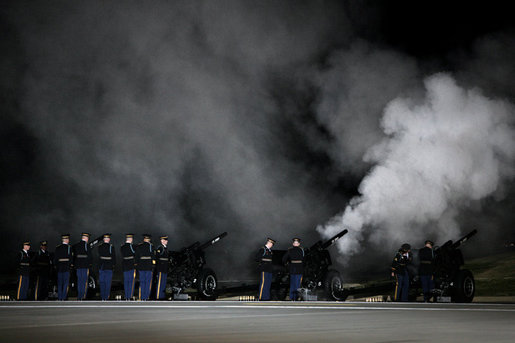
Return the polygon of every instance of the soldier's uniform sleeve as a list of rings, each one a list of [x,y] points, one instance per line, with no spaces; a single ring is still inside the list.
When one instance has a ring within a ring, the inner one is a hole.
[[[400,256],[401,257],[399,253],[396,253],[396,254],[392,262],[391,269],[392,272],[396,272],[397,269],[399,265]]]

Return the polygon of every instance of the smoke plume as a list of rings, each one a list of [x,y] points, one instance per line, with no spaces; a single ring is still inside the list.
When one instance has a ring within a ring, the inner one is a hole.
[[[502,198],[503,186],[514,177],[515,135],[513,124],[514,106],[506,101],[488,98],[478,89],[462,89],[451,76],[446,74],[435,74],[424,81],[426,93],[422,102],[407,98],[396,98],[386,106],[380,125],[386,136],[381,142],[369,148],[363,159],[374,165],[359,186],[359,196],[354,197],[341,215],[334,217],[326,224],[317,228],[326,238],[346,227],[351,231],[346,237],[338,242],[340,252],[348,256],[359,252],[365,238],[375,245],[386,242],[402,243],[429,238],[438,241],[455,238],[461,231],[456,217],[460,211],[490,196]]]

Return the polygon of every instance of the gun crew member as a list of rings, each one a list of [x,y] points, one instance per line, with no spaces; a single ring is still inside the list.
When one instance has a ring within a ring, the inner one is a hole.
[[[77,300],[84,300],[86,297],[88,286],[89,273],[92,262],[92,255],[88,243],[90,235],[89,233],[82,233],[81,240],[72,247],[73,257],[73,264],[76,270],[77,280]]]
[[[52,266],[52,260],[50,254],[47,249],[47,241],[41,241],[39,251],[35,254],[34,259],[34,263],[36,270],[35,298],[35,300],[46,300],[48,297],[48,284]]]
[[[18,281],[17,295],[16,300],[25,300],[27,299],[30,277],[31,266],[30,261],[31,263],[30,248],[31,244],[29,240],[23,242],[23,248],[20,252],[18,258],[19,262],[18,271],[19,276]]]
[[[140,284],[139,299],[145,301],[149,299],[151,289],[152,279],[152,272],[155,256],[152,243],[150,241],[152,236],[148,234],[143,234],[144,239],[143,242],[137,247],[135,256],[136,260],[136,264],[139,276]]]
[[[61,236],[62,244],[58,245],[55,250],[54,259],[54,264],[56,268],[57,274],[58,300],[62,301],[67,299],[68,287],[69,284],[70,270],[72,262],[72,250],[69,244],[70,238],[70,234],[62,234]]]
[[[111,238],[111,233],[107,233],[103,235],[103,242],[98,248],[99,261],[98,262],[99,270],[99,274],[100,294],[103,301],[109,300],[113,272],[116,262],[116,257],[115,250],[110,242]]]
[[[272,257],[273,257],[272,247],[277,242],[271,238],[267,238],[267,242],[265,244],[257,253],[255,259],[259,263],[260,277],[259,296],[259,300],[262,301],[270,300],[270,291],[273,273]]]
[[[301,242],[300,238],[292,238],[292,247],[290,247],[284,255],[282,260],[283,264],[287,264],[288,266],[290,277],[290,292],[289,294],[290,300],[295,301],[298,299],[298,290],[301,285],[303,271],[304,257],[304,249],[300,246]]]
[[[133,296],[134,291],[135,279],[136,275],[135,262],[135,250],[133,244],[134,233],[129,233],[125,235],[126,237],[126,243],[121,246],[122,266],[123,273],[124,277],[124,291],[126,300],[131,300]]]
[[[396,254],[393,260],[391,269],[392,271],[392,276],[396,277],[396,284],[394,297],[394,301],[408,301],[409,283],[409,276],[407,266],[412,260],[411,251],[411,246],[405,242],[401,247]]]
[[[433,275],[433,262],[434,258],[433,243],[430,239],[425,241],[425,246],[419,250],[419,257],[420,261],[419,270],[419,275],[423,291],[424,298],[424,302],[429,302],[432,292],[434,288]]]
[[[169,252],[167,248],[168,240],[168,236],[161,236],[160,239],[161,244],[156,251],[156,272],[158,273],[157,277],[156,290],[156,299],[159,300],[165,299],[165,293],[167,277],[169,262]]]

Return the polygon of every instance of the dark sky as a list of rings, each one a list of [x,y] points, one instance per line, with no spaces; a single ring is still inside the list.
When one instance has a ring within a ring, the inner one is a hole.
[[[3,270],[11,269],[11,257],[23,239],[48,240],[52,247],[59,243],[59,233],[70,232],[74,242],[82,230],[96,235],[113,231],[115,244],[122,243],[123,232],[169,234],[174,249],[228,230],[229,236],[216,248],[230,278],[250,262],[250,254],[268,235],[278,239],[284,249],[292,236],[302,236],[308,246],[319,238],[325,224],[345,209],[351,198],[354,208],[363,203],[360,249],[340,246],[340,260],[349,271],[377,266],[378,258],[390,255],[393,248],[408,239],[416,246],[429,234],[439,239],[466,232],[472,226],[484,231],[482,254],[513,238],[513,135],[515,92],[515,39],[512,12],[501,2],[399,1],[146,1],[105,2],[101,1],[3,1],[0,11],[1,43],[0,192],[0,238],[4,244],[2,251]],[[417,114],[416,105],[432,102],[435,113],[440,113],[435,99],[449,95],[442,103],[466,114],[480,108],[478,118],[449,115],[455,124],[435,115],[435,152],[430,163],[447,167],[441,178],[422,177],[420,189],[443,189],[435,195],[413,191],[406,182],[403,193],[390,201],[418,203],[427,199],[427,213],[421,217],[395,208],[391,219],[367,205],[375,192],[369,190],[380,170],[398,162],[408,175],[419,172],[411,160],[395,158],[394,152],[424,156],[428,151],[399,139],[403,132],[419,132],[420,124],[389,132],[388,109],[394,99],[409,99],[407,107]],[[441,134],[450,124],[462,135],[446,144]],[[463,94],[459,90],[478,89],[481,95],[466,93],[466,100],[453,107]],[[442,155],[457,151],[461,153],[448,164]],[[397,143],[382,151],[381,142]],[[470,120],[471,126],[457,128]]]

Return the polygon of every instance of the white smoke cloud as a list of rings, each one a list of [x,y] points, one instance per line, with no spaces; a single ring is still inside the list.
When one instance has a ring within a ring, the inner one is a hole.
[[[451,76],[446,74],[437,74],[425,80],[426,95],[422,104],[418,104],[409,98],[398,98],[390,102],[385,109],[381,124],[386,137],[382,142],[371,147],[363,159],[375,165],[359,186],[360,195],[352,199],[344,212],[317,229],[326,238],[347,227],[350,231],[346,238],[338,241],[340,252],[345,255],[352,255],[360,251],[360,245],[363,240],[368,240],[372,243],[389,242],[397,244],[413,240],[420,241],[429,235],[436,240],[453,238],[460,233],[456,218],[459,211],[480,200],[500,192],[504,182],[514,177],[515,133],[513,126],[514,107],[508,102],[485,97],[479,89],[462,89]]]

